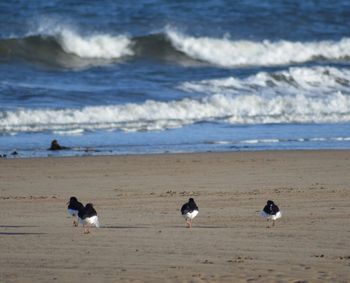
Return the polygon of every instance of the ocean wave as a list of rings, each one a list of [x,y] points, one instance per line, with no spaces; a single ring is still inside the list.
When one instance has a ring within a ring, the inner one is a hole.
[[[129,38],[123,35],[113,36],[106,34],[100,34],[87,36],[85,37],[73,32],[69,30],[63,30],[57,35],[58,41],[65,52],[69,54],[73,54],[78,56],[82,58],[90,58],[113,59],[117,59],[126,56],[134,55],[131,49],[131,42]]]
[[[350,122],[350,96],[337,91],[334,95],[316,96],[310,96],[302,94],[272,95],[245,94],[239,95],[219,94],[209,95],[199,99],[193,99],[187,98],[182,100],[165,102],[153,101],[147,101],[141,104],[135,104],[131,103],[123,105],[86,107],[79,109],[20,109],[13,111],[0,111],[0,133],[7,134],[22,132],[34,132],[51,131],[55,132],[74,131],[116,130],[131,131],[157,131],[179,127],[198,122],[223,122],[240,125],[245,124],[294,123],[329,123]]]
[[[23,109],[0,111],[0,133],[32,132],[49,131],[62,133],[67,132],[77,132],[103,130],[144,131],[156,131],[180,127],[197,122],[224,122],[232,124],[304,123],[343,123],[350,122],[350,70],[319,66],[317,67],[294,67],[281,71],[270,73],[262,72],[243,78],[232,77],[217,79],[187,82],[178,86],[183,92],[196,92],[200,94],[179,100],[164,101],[149,100],[139,104],[133,103],[107,106],[103,105],[76,109]]]
[[[338,41],[294,42],[283,40],[273,42],[268,40],[261,41],[235,40],[229,37],[220,38],[206,37],[196,37],[179,32],[175,28],[167,27],[159,33],[133,37],[122,34],[87,32],[79,32],[73,27],[68,27],[63,25],[41,24],[40,27],[23,37],[0,39],[0,57],[4,58],[23,59],[31,62],[67,68],[78,68],[115,63],[125,58],[144,58],[170,62],[190,66],[196,66],[202,64],[212,65],[227,68],[242,66],[269,66],[308,62],[314,60],[348,60],[350,56],[350,38],[344,38]]]
[[[227,99],[228,107],[233,107],[226,112],[228,116],[226,120],[230,123],[237,124],[296,123],[328,123],[349,122],[350,106],[350,70],[346,69],[339,69],[331,67],[319,67],[295,67],[282,71],[272,73],[260,72],[254,75],[241,79],[233,77],[184,83],[179,86],[180,89],[187,92],[197,92],[207,97],[217,97],[219,101],[218,105],[224,104]]]
[[[23,59],[30,62],[53,66],[69,68],[82,68],[91,66],[109,64],[114,61],[134,54],[132,48],[132,41],[127,35],[115,35],[99,33],[95,33],[87,35],[80,34],[73,29],[66,27],[57,26],[53,28],[38,29],[37,31],[28,33],[25,37],[2,39],[0,42],[0,56],[4,58]]]
[[[166,34],[176,49],[186,54],[192,58],[223,67],[250,66],[266,66],[283,65],[293,63],[301,63],[321,58],[328,60],[333,60],[348,59],[350,56],[350,38],[344,38],[338,41],[293,42],[284,40],[275,41],[265,40],[260,42],[245,40],[236,40],[228,38],[194,37],[171,29],[167,29]]]
[[[270,73],[264,72],[260,72],[254,75],[241,79],[232,77],[191,82],[186,82],[180,85],[179,89],[188,92],[195,92],[207,94],[228,94],[233,95],[252,94],[275,95],[295,95],[302,94],[306,96],[317,96],[329,94],[333,94],[340,91],[346,94],[350,94],[350,69],[317,66],[315,67],[291,67],[286,70]]]
[[[79,32],[73,27],[62,24],[56,23],[50,20],[40,22],[40,23],[36,30],[28,33],[30,35],[40,36],[44,38],[48,36],[52,38],[58,43],[65,53],[72,54],[81,58],[92,59],[117,59],[126,56],[133,55],[131,39],[125,35],[118,35],[107,33],[99,33],[93,32],[87,33]]]

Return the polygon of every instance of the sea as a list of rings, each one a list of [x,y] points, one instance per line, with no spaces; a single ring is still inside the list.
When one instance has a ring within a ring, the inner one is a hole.
[[[126,1],[110,0],[0,0],[0,156],[10,158],[61,156],[83,156],[170,153],[286,150],[350,149],[350,0],[285,0],[281,1],[261,0],[211,0],[207,1],[133,0]],[[52,140],[57,140],[66,150],[48,151]]]

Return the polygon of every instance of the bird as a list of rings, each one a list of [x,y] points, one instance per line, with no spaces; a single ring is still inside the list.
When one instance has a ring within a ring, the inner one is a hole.
[[[271,219],[273,221],[272,226],[275,226],[275,221],[283,216],[279,208],[272,200],[268,200],[266,204],[260,214],[260,215],[268,221]],[[268,228],[270,227],[268,226],[267,226]]]
[[[99,221],[96,210],[94,208],[92,203],[88,203],[85,207],[81,208],[78,213],[79,222],[83,224],[84,230],[84,234],[86,234],[90,233],[89,228],[89,227],[94,226],[98,228],[100,227]]]
[[[73,217],[73,226],[77,227],[78,225],[78,214],[80,209],[84,208],[83,204],[80,202],[78,200],[75,196],[71,196],[69,202],[67,202],[68,206],[67,211],[70,216]]]
[[[181,213],[182,215],[185,219],[187,224],[187,228],[192,228],[192,220],[196,217],[199,212],[198,206],[196,204],[193,198],[189,198],[188,202],[184,204],[183,205],[181,208]]]

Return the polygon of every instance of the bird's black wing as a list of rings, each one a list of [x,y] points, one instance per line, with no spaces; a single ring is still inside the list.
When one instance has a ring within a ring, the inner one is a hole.
[[[276,205],[272,205],[271,212],[271,214],[275,215],[276,214],[280,211],[278,206]]]
[[[182,215],[186,214],[186,213],[190,212],[190,208],[188,203],[186,203],[182,206],[181,211]]]

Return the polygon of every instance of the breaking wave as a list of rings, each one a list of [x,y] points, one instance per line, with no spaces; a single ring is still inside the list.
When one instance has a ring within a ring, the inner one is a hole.
[[[288,70],[270,74],[262,72],[244,79],[230,78],[185,83],[179,86],[183,91],[201,93],[200,97],[188,98],[164,102],[151,100],[139,104],[133,103],[118,105],[86,107],[78,109],[20,109],[13,111],[9,110],[0,112],[0,133],[6,134],[20,132],[57,131],[55,132],[74,131],[115,130],[132,131],[156,131],[180,127],[189,124],[201,122],[224,122],[232,124],[306,123],[337,123],[350,122],[350,71],[337,69],[329,67],[317,67],[313,68],[292,68]]]
[[[30,33],[26,36],[18,38],[10,38],[0,40],[0,54],[3,58],[22,59],[34,63],[38,63],[53,66],[68,68],[80,68],[92,65],[100,65],[110,63],[124,57],[133,55],[131,39],[127,35],[95,34],[83,35],[69,28],[57,26],[53,28],[39,28],[35,33]]]
[[[318,66],[316,67],[291,67],[284,71],[270,73],[264,72],[260,72],[256,74],[242,79],[231,77],[219,79],[205,80],[193,82],[187,82],[180,85],[179,88],[188,92],[196,92],[210,94],[214,94],[218,93],[223,94],[240,95],[244,94],[283,95],[292,95],[303,94],[306,96],[319,96],[336,93],[341,91],[350,95],[350,70],[346,69],[340,69],[332,67],[324,67]]]
[[[242,66],[269,66],[308,62],[316,59],[331,60],[348,60],[350,56],[350,38],[344,38],[338,41],[296,42],[281,40],[275,42],[267,40],[261,41],[237,40],[227,37],[222,38],[196,37],[179,32],[172,28],[166,27],[162,33],[150,34],[144,36],[134,37],[122,34],[117,35],[109,33],[95,33],[85,34],[77,31],[73,28],[62,26],[43,26],[23,37],[0,39],[0,58],[24,59],[31,62],[67,68],[77,68],[114,63],[124,58],[150,58],[166,61],[170,61],[175,64],[195,65],[202,63],[227,68]]]
[[[339,41],[296,42],[281,40],[275,42],[267,40],[259,42],[244,40],[235,40],[227,38],[194,37],[169,29],[166,34],[176,49],[186,54],[192,58],[223,67],[248,66],[254,65],[257,66],[264,66],[283,65],[293,63],[300,63],[310,61],[321,58],[327,60],[334,60],[349,59],[350,55],[350,38],[344,38]]]

